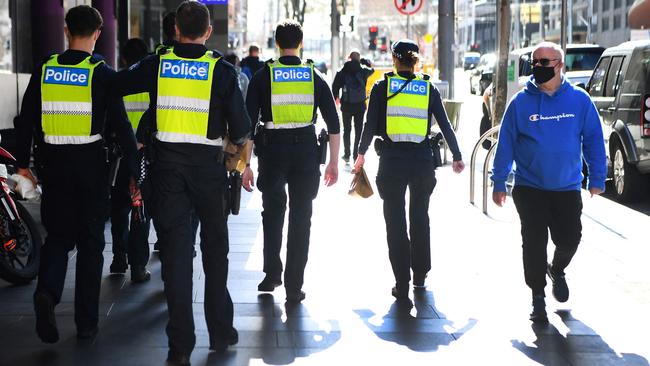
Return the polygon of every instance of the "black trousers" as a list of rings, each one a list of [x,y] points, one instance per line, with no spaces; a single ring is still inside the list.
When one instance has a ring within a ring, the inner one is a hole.
[[[119,258],[119,257],[126,258],[128,253],[128,262],[132,267],[145,266],[149,260],[150,251],[148,242],[148,238],[150,229],[150,220],[149,216],[145,222],[137,222],[133,220],[129,220],[129,215],[131,211],[131,199],[129,189],[129,176],[127,170],[122,166],[118,171],[118,173],[115,185],[111,190],[111,231],[113,240],[112,251],[114,257]],[[145,205],[145,211],[149,211],[149,207]]]
[[[581,238],[581,223],[582,201],[580,191],[545,191],[525,186],[515,186],[513,190],[513,199],[521,220],[521,231],[523,246],[523,263],[526,284],[531,288],[533,294],[543,294],[546,283],[547,254],[548,234],[550,230],[552,240],[555,245],[555,251],[552,263],[554,272],[564,275],[564,269],[568,266],[576,251]]]
[[[295,143],[274,143],[270,141],[266,146],[258,146],[259,170],[257,184],[262,194],[263,203],[264,261],[264,272],[268,275],[280,278],[283,270],[280,254],[285,213],[287,204],[287,194],[284,188],[288,187],[289,209],[286,268],[284,279],[286,290],[297,291],[301,289],[304,281],[304,272],[308,257],[313,199],[317,196],[319,186],[320,174],[315,134],[308,139]]]
[[[106,157],[103,149],[100,144],[94,144],[90,147],[86,146],[80,147],[71,146],[48,148],[43,157],[44,166],[41,172],[43,191],[41,206],[42,221],[47,232],[47,236],[42,251],[36,292],[45,292],[53,298],[56,303],[60,302],[67,270],[69,252],[76,247],[77,251],[75,281],[75,321],[78,331],[88,331],[96,327],[98,322],[98,307],[103,264],[104,234],[105,217],[108,203],[108,183]]]
[[[401,149],[393,148],[389,151],[385,148],[380,158],[379,167],[376,181],[379,194],[382,199],[390,261],[398,289],[404,290],[409,287],[411,268],[414,274],[425,275],[431,268],[430,231],[428,212],[430,197],[436,184],[435,171],[430,149]],[[409,224],[407,230],[406,204],[405,199],[407,186],[410,196],[408,219]]]
[[[192,306],[193,287],[192,283],[194,238],[192,236],[191,213],[196,212],[201,224],[201,246],[203,266],[205,277],[205,300],[204,305],[207,327],[211,342],[227,339],[233,325],[233,304],[227,286],[229,242],[225,207],[226,177],[225,167],[216,161],[213,166],[190,166],[158,161],[152,169],[153,203],[153,215],[159,240],[162,272],[165,279],[164,286],[168,307],[169,321],[166,329],[170,350],[185,354],[190,354],[195,345],[194,324]]]
[[[352,120],[354,120],[354,144],[352,149],[353,153],[353,160],[356,160],[357,157],[358,147],[363,127],[363,121],[365,113],[365,110],[362,110],[351,112],[342,111],[343,132],[344,152],[344,156],[350,158],[350,137],[352,124]]]

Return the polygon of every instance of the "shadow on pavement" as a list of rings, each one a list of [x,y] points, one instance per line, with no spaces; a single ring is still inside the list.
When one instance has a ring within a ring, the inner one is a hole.
[[[308,331],[304,329],[314,329],[308,309],[304,304],[285,303],[284,307],[276,303],[272,294],[262,294],[258,296],[258,312],[265,315],[261,318],[262,324],[253,336],[262,337],[254,341],[258,350],[252,353],[247,352],[241,338],[242,333],[240,330],[240,347],[232,349],[223,354],[210,353],[204,365],[230,365],[253,364],[255,359],[261,359],[264,364],[277,365],[286,365],[294,363],[297,358],[307,357],[314,353],[320,352],[332,346],[340,340],[341,334],[338,328],[338,320],[327,320],[327,326],[319,328],[328,328],[328,330],[320,330]]]
[[[461,327],[457,327],[453,321],[446,319],[445,315],[436,308],[432,292],[417,288],[414,292],[414,302],[395,301],[390,307],[385,315],[379,320],[374,312],[368,309],[355,310],[366,326],[376,334],[382,340],[405,346],[414,351],[423,352],[436,352],[440,346],[447,346],[461,337],[475,325],[476,321],[471,319]]]
[[[574,318],[568,310],[558,310],[556,313],[569,330],[566,336],[562,335],[553,324],[532,324],[531,326],[536,338],[531,346],[520,340],[511,340],[512,346],[534,361],[542,365],[552,366],[561,365],[623,365],[646,366],[650,365],[647,359],[637,354],[619,353],[614,350],[592,329],[580,321]],[[584,335],[571,334],[576,329],[580,329],[580,333]]]

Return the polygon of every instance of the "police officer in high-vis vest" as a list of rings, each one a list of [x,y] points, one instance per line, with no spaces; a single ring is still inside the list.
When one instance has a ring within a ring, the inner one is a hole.
[[[430,141],[431,116],[434,116],[453,154],[453,170],[459,174],[464,167],[455,136],[444,109],[439,92],[429,80],[428,75],[414,73],[415,67],[419,61],[417,44],[410,40],[399,40],[392,45],[392,56],[396,72],[387,73],[383,80],[378,81],[372,88],[367,117],[359,147],[359,154],[353,170],[357,171],[364,166],[366,152],[374,136],[382,137],[379,167],[376,180],[379,193],[383,201],[383,209],[386,226],[389,256],[396,282],[391,294],[399,300],[408,301],[409,287],[412,269],[414,287],[424,288],[426,275],[431,268],[429,217],[428,213],[430,196],[436,184],[434,159]],[[405,210],[405,195],[408,186],[410,199],[408,225]]]
[[[298,23],[288,20],[278,24],[275,32],[276,44],[280,51],[280,59],[268,61],[264,68],[257,72],[250,82],[246,102],[249,115],[254,122],[259,121],[254,143],[259,160],[259,177],[257,181],[263,199],[264,263],[265,277],[258,287],[259,291],[270,292],[282,283],[282,264],[280,253],[287,200],[285,188],[288,184],[289,204],[286,269],[284,275],[287,301],[299,302],[306,298],[302,288],[309,247],[312,210],[312,202],[318,192],[320,176],[319,156],[314,124],[316,120],[316,110],[320,110],[329,131],[330,159],[325,171],[325,185],[330,186],[338,179],[339,121],[331,90],[310,62],[303,62],[299,57],[303,36],[302,28]],[[247,166],[242,177],[244,189],[250,190],[253,183],[253,172]]]
[[[226,287],[229,247],[225,198],[227,183],[226,169],[223,163],[223,138],[228,134],[231,142],[241,145],[245,143],[251,128],[234,67],[224,61],[217,51],[208,50],[204,44],[211,34],[210,15],[206,5],[195,1],[183,1],[176,10],[176,24],[179,41],[172,49],[164,49],[117,75],[116,92],[123,95],[149,91],[154,131],[152,168],[150,173],[152,192],[150,207],[152,211],[160,244],[160,256],[169,316],[169,321],[166,329],[170,348],[168,358],[173,364],[189,364],[190,355],[195,345],[193,310],[192,262],[193,242],[190,216],[193,209],[201,221],[201,248],[205,278],[205,314],[211,349],[220,352],[238,342],[238,335],[233,326],[233,304]]]
[[[113,163],[117,169],[114,179],[113,186],[111,190],[111,224],[113,260],[110,266],[110,273],[125,273],[130,264],[131,270],[131,282],[138,283],[149,281],[151,274],[145,269],[149,259],[149,250],[148,239],[150,228],[150,221],[148,217],[136,218],[136,215],[132,215],[129,221],[129,214],[132,209],[133,198],[131,194],[130,185],[132,184],[128,170],[121,162],[120,157],[115,155]],[[127,115],[135,134],[142,118],[149,105],[149,96],[147,92],[123,96],[123,100]],[[142,39],[133,38],[126,41],[121,50],[121,59],[124,66],[128,68],[148,55],[148,47]]]
[[[53,309],[61,299],[67,268],[69,252],[76,247],[75,308],[75,320],[78,338],[84,339],[93,338],[98,330],[98,309],[103,260],[105,215],[108,207],[108,171],[104,139],[109,134],[114,134],[125,155],[123,162],[130,170],[131,175],[135,174],[134,156],[136,148],[135,140],[121,100],[109,97],[110,85],[116,74],[98,55],[91,55],[102,26],[102,17],[96,9],[82,5],[70,9],[65,18],[65,32],[70,48],[63,53],[50,56],[41,67],[35,69],[24,96],[20,117],[16,121],[18,173],[35,181],[29,168],[32,139],[39,145],[41,170],[39,178],[43,186],[41,213],[47,236],[42,250],[37,287],[34,296],[37,334],[43,342],[54,343],[60,338]]]

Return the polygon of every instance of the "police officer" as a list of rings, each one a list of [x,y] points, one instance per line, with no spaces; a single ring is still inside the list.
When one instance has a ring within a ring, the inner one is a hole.
[[[136,219],[135,215],[131,215],[131,220],[129,224],[129,216],[132,206],[132,199],[130,189],[131,182],[128,170],[120,163],[114,162],[117,168],[114,184],[111,191],[111,230],[113,241],[112,249],[113,253],[113,261],[110,267],[110,273],[125,273],[129,263],[131,268],[131,282],[140,283],[148,281],[151,275],[146,269],[149,258],[149,250],[148,239],[150,228],[150,220],[146,217]],[[128,118],[134,131],[137,131],[141,118],[149,106],[149,96],[147,92],[124,96],[123,100]],[[124,66],[129,67],[136,63],[148,55],[148,47],[142,39],[134,38],[128,40],[121,49],[121,59]]]
[[[255,74],[250,82],[246,104],[251,119],[257,121],[261,113],[260,125],[254,141],[259,159],[259,177],[257,183],[262,195],[263,204],[264,254],[264,271],[266,275],[258,287],[259,291],[270,292],[282,283],[282,264],[280,253],[287,198],[285,191],[287,184],[289,195],[289,224],[288,228],[286,270],[284,276],[287,300],[300,303],[306,296],[302,290],[303,280],[308,253],[313,199],[317,196],[320,175],[318,146],[315,133],[316,109],[320,110],[329,130],[330,160],[326,168],[324,180],[327,186],[333,185],[338,177],[339,121],[331,90],[310,61],[304,63],[299,57],[303,36],[302,27],[297,23],[288,19],[278,25],[275,32],[276,42],[281,57],[277,60],[269,60],[262,70]],[[242,176],[244,189],[250,190],[253,183],[253,173],[249,165]]]
[[[434,160],[429,137],[432,113],[435,118],[453,154],[453,171],[460,174],[464,167],[454,133],[446,115],[439,92],[435,86],[430,83],[428,75],[414,73],[415,66],[419,61],[417,44],[410,40],[399,40],[392,45],[392,57],[396,72],[387,73],[383,80],[377,82],[372,88],[367,117],[354,170],[358,171],[364,166],[366,152],[374,135],[380,136],[383,140],[376,182],[380,196],[383,200],[383,208],[386,225],[389,256],[396,282],[391,294],[399,300],[408,300],[409,284],[413,269],[413,286],[424,287],[426,276],[431,267],[429,218],[428,213],[430,196],[436,184]],[[408,186],[410,194],[409,217],[410,229],[407,234],[405,206],[405,194]]]
[[[205,278],[205,311],[211,349],[222,352],[230,345],[237,343],[238,335],[233,326],[233,304],[226,287],[228,268],[228,233],[226,221],[227,210],[224,204],[227,182],[223,158],[222,141],[227,132],[234,144],[243,144],[249,135],[250,125],[234,68],[222,60],[221,54],[207,49],[204,44],[211,34],[210,15],[206,6],[196,1],[183,1],[176,10],[176,26],[180,41],[171,49],[166,49],[117,74],[116,91],[122,95],[149,91],[151,101],[150,106],[155,134],[153,145],[154,156],[151,173],[152,201],[150,205],[160,242],[160,255],[169,315],[167,330],[170,348],[167,360],[175,364],[188,364],[195,342],[192,302],[192,242],[190,215],[194,209],[201,221],[201,245]]]
[[[44,343],[56,343],[59,338],[54,309],[60,300],[66,275],[69,252],[76,247],[75,308],[75,320],[78,338],[84,339],[93,338],[97,332],[99,296],[103,261],[105,215],[108,207],[108,178],[104,137],[113,132],[125,154],[124,162],[134,171],[135,140],[121,100],[108,98],[109,86],[116,73],[97,55],[91,55],[100,33],[102,18],[97,9],[82,5],[70,9],[65,18],[65,32],[70,48],[63,53],[50,56],[33,74],[24,96],[20,118],[16,121],[18,173],[35,181],[29,167],[32,137],[42,150],[40,163],[43,188],[41,212],[47,236],[42,250],[38,281],[34,297],[37,334]]]

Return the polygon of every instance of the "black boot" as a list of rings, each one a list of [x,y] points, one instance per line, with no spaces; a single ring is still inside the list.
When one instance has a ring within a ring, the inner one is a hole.
[[[36,315],[36,330],[39,337],[44,343],[56,343],[59,339],[59,335],[54,310],[55,304],[53,299],[47,294],[43,292],[38,292],[34,294],[34,307]]]
[[[537,294],[533,296],[532,301],[532,305],[533,309],[530,315],[530,319],[533,323],[544,324],[548,322],[547,314],[545,308],[545,301],[544,294]]]
[[[151,276],[150,272],[143,266],[132,266],[131,269],[131,281],[135,283],[141,283],[149,281]]]

